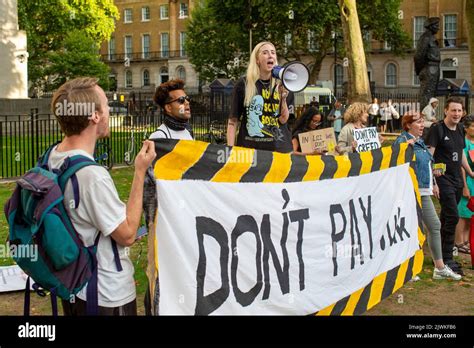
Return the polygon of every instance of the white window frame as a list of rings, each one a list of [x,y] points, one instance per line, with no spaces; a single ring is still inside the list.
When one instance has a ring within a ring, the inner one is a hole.
[[[444,14],[443,19],[443,47],[448,48],[453,48],[457,47],[458,18],[457,14]],[[447,18],[454,18],[455,20],[455,28],[454,30],[450,30],[449,33],[455,32],[454,36],[450,35],[449,37],[446,35],[447,31],[446,29],[447,25]],[[452,42],[451,44],[450,40],[454,40],[453,44]],[[446,42],[450,43],[448,44],[450,45],[446,45]]]
[[[109,41],[108,42],[108,56],[109,60],[113,60],[116,53],[116,49],[115,38],[114,36],[111,36]]]
[[[186,69],[181,65],[176,68],[176,75],[178,79],[182,79],[185,83],[186,79]],[[184,75],[185,76],[180,76],[180,72],[182,71]]]
[[[189,4],[186,2],[180,2],[179,9],[179,17],[177,18],[182,19],[187,18],[189,14]],[[185,10],[184,12],[183,5],[186,6],[185,8],[186,12]],[[184,13],[185,12],[187,13]]]
[[[164,33],[160,33],[160,49],[161,57],[165,58],[170,56],[170,52],[169,50],[170,44],[169,39],[170,41],[170,36],[168,32],[162,32]],[[167,49],[165,50],[164,51],[163,40],[164,42],[163,38],[165,34],[167,38]]]
[[[335,75],[335,85],[338,87],[342,87],[342,86],[344,82],[344,69],[342,65],[340,64],[336,64],[335,67],[332,68],[336,70]],[[333,73],[334,75],[334,71],[333,69]]]
[[[180,32],[179,38],[180,40],[180,55],[181,57],[186,56],[185,48],[184,45],[186,38],[186,32]]]
[[[132,23],[133,21],[133,12],[132,8],[125,8],[124,11],[124,23]],[[130,20],[127,19],[127,13],[130,13]]]
[[[145,59],[149,59],[150,57],[151,36],[149,33],[148,33],[144,33],[146,34],[142,34],[142,58]],[[148,37],[148,49],[146,52],[145,47],[146,49],[145,43],[145,37]]]
[[[425,31],[424,24],[427,18],[426,16],[415,16],[413,19],[413,48],[416,48],[417,43],[419,39],[419,38],[423,33]],[[418,25],[420,24],[416,21],[418,20],[422,20],[421,27],[421,31],[417,31],[417,23]]]
[[[126,70],[125,73],[125,88],[133,88],[133,74],[131,70]],[[130,74],[130,84],[128,84],[128,77]]]
[[[150,21],[151,16],[150,7],[148,6],[143,6],[141,9],[141,20],[142,22],[146,22]],[[148,13],[148,18],[146,18],[146,13]]]
[[[160,20],[165,20],[169,19],[169,5],[167,4],[162,4],[164,5],[160,5]],[[166,8],[166,17],[162,16],[164,15],[164,8]]]
[[[420,82],[419,77],[416,73],[415,71],[414,64],[412,70],[413,75],[412,84],[413,86],[418,87],[421,85]]]
[[[395,87],[397,86],[398,78],[398,68],[396,64],[392,62],[390,62],[386,65],[385,70],[385,86],[388,87]],[[389,84],[388,81],[388,70],[390,66],[394,66],[395,68],[395,83],[393,84]]]
[[[167,76],[169,81],[169,71],[168,67],[164,66],[160,68],[160,84],[164,82],[162,78],[163,76]]]
[[[148,69],[144,69],[142,72],[142,86],[150,86],[151,82],[150,74],[150,70]],[[145,73],[148,73],[148,84],[145,84]]]
[[[132,58],[133,52],[133,39],[132,35],[125,35],[124,38],[124,53],[126,58]],[[130,51],[127,50],[127,38],[130,38]]]

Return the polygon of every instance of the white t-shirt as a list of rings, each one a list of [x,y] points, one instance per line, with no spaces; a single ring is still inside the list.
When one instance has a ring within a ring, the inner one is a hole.
[[[189,140],[193,140],[193,139],[189,131],[186,129],[178,131],[173,130],[163,123],[159,126],[155,132],[150,135],[149,139],[168,139]]]
[[[64,195],[65,207],[76,230],[87,247],[93,245],[98,232],[101,231],[97,252],[98,270],[98,301],[100,307],[116,307],[124,305],[136,299],[136,292],[134,278],[134,267],[125,248],[117,243],[117,247],[123,270],[118,272],[115,263],[110,234],[126,219],[126,207],[119,197],[111,176],[103,166],[87,166],[76,173],[79,185],[79,194],[80,200],[78,208],[71,207],[68,203],[74,200],[74,196],[71,181],[67,183]],[[67,157],[71,157],[75,155],[81,155],[94,158],[84,150],[73,150],[59,153],[54,147],[50,155],[48,163],[51,169],[59,168]],[[87,287],[85,287],[76,295],[82,300],[86,301]]]
[[[433,182],[432,171],[430,170],[428,170],[429,174],[429,180],[430,184],[428,188],[419,188],[420,197],[421,196],[429,196],[433,195]],[[431,161],[430,163],[430,169],[431,167]]]

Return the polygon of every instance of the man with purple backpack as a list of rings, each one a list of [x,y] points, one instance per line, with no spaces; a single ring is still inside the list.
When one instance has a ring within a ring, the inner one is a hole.
[[[51,292],[53,313],[57,313],[56,295],[61,298],[65,315],[137,315],[136,294],[133,265],[128,256],[128,247],[134,243],[141,218],[144,181],[146,171],[156,156],[153,142],[146,140],[135,160],[135,171],[128,203],[124,204],[119,198],[115,185],[108,171],[94,161],[93,155],[97,140],[109,136],[109,109],[107,97],[97,83],[97,78],[75,78],[63,84],[53,95],[51,108],[65,136],[61,142],[50,147],[39,160],[38,164],[17,181],[17,186],[5,209],[9,225],[9,243],[19,246],[27,245],[39,249],[39,259],[35,260],[20,255],[14,259],[29,276],[25,293],[25,315],[29,314],[29,288],[30,278],[34,281],[33,288],[37,290],[43,288]]]

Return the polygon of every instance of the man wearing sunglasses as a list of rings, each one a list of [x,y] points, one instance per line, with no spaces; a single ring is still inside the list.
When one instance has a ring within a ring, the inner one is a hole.
[[[155,132],[150,135],[150,139],[158,139],[163,138],[170,139],[193,140],[193,134],[191,125],[189,123],[189,119],[191,118],[190,99],[184,91],[184,81],[178,79],[174,79],[161,84],[157,89],[154,96],[154,100],[164,111],[164,115],[163,124],[160,125]]]

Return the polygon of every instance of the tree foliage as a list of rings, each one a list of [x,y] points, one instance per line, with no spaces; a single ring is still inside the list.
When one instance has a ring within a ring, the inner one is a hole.
[[[324,56],[333,51],[334,43],[332,32],[341,33],[340,13],[337,1],[331,0],[289,0],[277,3],[264,0],[204,0],[194,9],[187,31],[187,49],[192,63],[202,79],[209,81],[220,76],[235,78],[242,74],[245,70],[249,54],[249,29],[252,28],[252,46],[263,40],[268,40],[275,44],[279,57],[301,60],[303,56],[310,58],[309,64],[311,68],[311,82],[316,82]],[[374,39],[388,42],[396,54],[403,54],[410,46],[410,41],[398,18],[398,11],[402,0],[357,0],[359,18],[363,32],[370,31]],[[239,65],[234,66],[235,57],[239,59]],[[291,33],[291,43],[286,40]],[[293,14],[293,19],[289,14],[291,10]]]
[[[18,0],[19,27],[27,32],[29,58],[28,65],[28,75],[32,88],[37,87],[48,90],[50,86],[47,72],[52,71],[50,58],[52,52],[64,52],[64,45],[68,42],[67,38],[74,32],[80,31],[91,40],[97,51],[101,42],[109,39],[115,28],[114,20],[119,18],[118,11],[112,0]],[[64,74],[70,73],[64,70]]]
[[[97,52],[97,48],[93,39],[82,31],[77,30],[70,33],[63,41],[60,49],[48,53],[47,58],[50,63],[45,70],[46,75],[51,77],[47,87],[50,90],[54,90],[68,80],[76,77],[85,76],[93,76],[99,78],[99,84],[103,89],[107,90],[109,84],[108,80],[109,68],[106,64],[100,61],[100,57]]]

